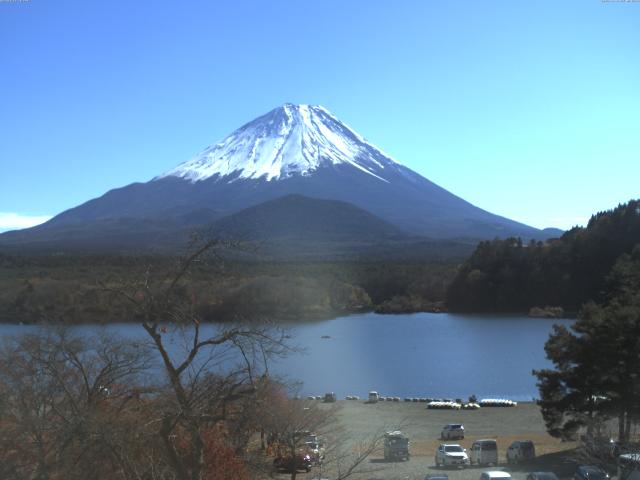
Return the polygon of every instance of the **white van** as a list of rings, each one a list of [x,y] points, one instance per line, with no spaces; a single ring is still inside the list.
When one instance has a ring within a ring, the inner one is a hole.
[[[371,391],[369,392],[368,401],[370,403],[377,403],[380,397],[377,391]]]
[[[471,464],[484,465],[492,464],[497,466],[498,462],[497,442],[493,439],[481,439],[473,442],[470,451],[470,460]]]

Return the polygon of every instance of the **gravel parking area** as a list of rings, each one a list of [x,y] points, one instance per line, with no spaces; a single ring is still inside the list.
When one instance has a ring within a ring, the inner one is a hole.
[[[446,473],[450,480],[478,480],[482,471],[499,469],[509,471],[515,480],[525,480],[527,473],[534,471],[553,471],[561,478],[568,478],[574,473],[576,463],[571,460],[577,444],[562,442],[549,436],[546,432],[543,420],[537,405],[530,403],[521,403],[514,407],[488,407],[477,410],[428,410],[425,403],[389,402],[380,402],[376,404],[367,404],[362,401],[338,401],[338,415],[341,426],[352,444],[383,431],[401,429],[411,440],[411,459],[406,462],[384,462],[382,451],[373,453],[361,467],[368,470],[351,478],[361,479],[400,479],[423,480],[426,474]],[[458,443],[468,450],[475,439],[492,438],[498,440],[499,462],[498,467],[436,468],[434,462],[434,453],[441,441],[439,437],[442,427],[448,423],[462,423],[465,427],[465,439],[447,442]],[[531,440],[535,443],[537,459],[529,464],[513,466],[506,464],[506,450],[513,440]],[[313,479],[321,475],[316,466],[309,474],[298,474],[299,478]],[[321,474],[323,478],[333,479],[332,468],[328,465]]]

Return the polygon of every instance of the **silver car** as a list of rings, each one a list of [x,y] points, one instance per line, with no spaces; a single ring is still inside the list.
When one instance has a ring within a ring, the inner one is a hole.
[[[464,426],[461,424],[448,424],[443,427],[441,434],[441,439],[445,440],[454,439],[464,439]]]

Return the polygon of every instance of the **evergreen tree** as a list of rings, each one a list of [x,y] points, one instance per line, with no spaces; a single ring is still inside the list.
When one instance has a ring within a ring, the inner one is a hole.
[[[577,312],[582,305],[590,301],[603,302],[607,300],[607,275],[618,258],[623,254],[630,254],[634,246],[640,242],[640,200],[633,200],[612,210],[595,214],[590,220],[586,228],[577,227],[567,232],[560,238],[546,243],[532,242],[523,245],[520,239],[514,238],[481,242],[472,255],[459,269],[447,292],[447,306],[454,311],[527,312],[531,307],[560,306],[570,312]]]
[[[618,439],[623,442],[628,441],[631,427],[639,418],[640,390],[640,244],[629,254],[622,255],[616,263],[607,279],[607,302],[600,305],[590,303],[583,308],[580,317],[570,329],[563,326],[556,326],[545,346],[547,357],[555,364],[555,369],[533,371],[537,377],[541,398],[540,403],[547,428],[551,435],[563,438],[572,437],[580,427],[586,427],[589,435],[605,420],[616,417],[618,421]]]

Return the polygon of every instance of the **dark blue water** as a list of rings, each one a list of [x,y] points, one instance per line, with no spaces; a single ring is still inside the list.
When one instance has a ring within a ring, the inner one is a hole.
[[[464,315],[419,313],[411,315],[388,315],[364,314],[295,327],[296,341],[307,349],[307,355],[299,359],[289,359],[278,366],[278,370],[305,381],[304,393],[319,394],[334,390],[340,397],[349,394],[364,395],[370,390],[378,390],[382,395],[393,396],[454,397],[466,399],[471,393],[481,397],[507,397],[517,400],[530,400],[538,394],[531,371],[551,365],[545,358],[544,345],[554,323],[572,324],[570,320],[536,319],[522,316]],[[329,335],[331,339],[321,339],[322,335]]]
[[[432,314],[426,313],[406,315],[378,315],[371,313],[290,326],[291,342],[303,348],[305,353],[292,355],[272,364],[270,371],[303,382],[300,393],[304,395],[335,391],[340,398],[350,394],[365,396],[370,389],[387,396],[406,396],[467,398],[471,393],[481,397],[506,397],[518,400],[529,400],[539,396],[531,370],[549,366],[543,347],[554,323],[570,324],[571,320],[537,319],[521,316]],[[141,327],[134,324],[116,324],[107,328],[127,338],[146,339]],[[0,325],[0,337],[34,329],[14,325]],[[74,328],[83,333],[91,333],[101,327],[87,325]],[[170,346],[177,356],[181,350],[182,342],[177,337]]]

